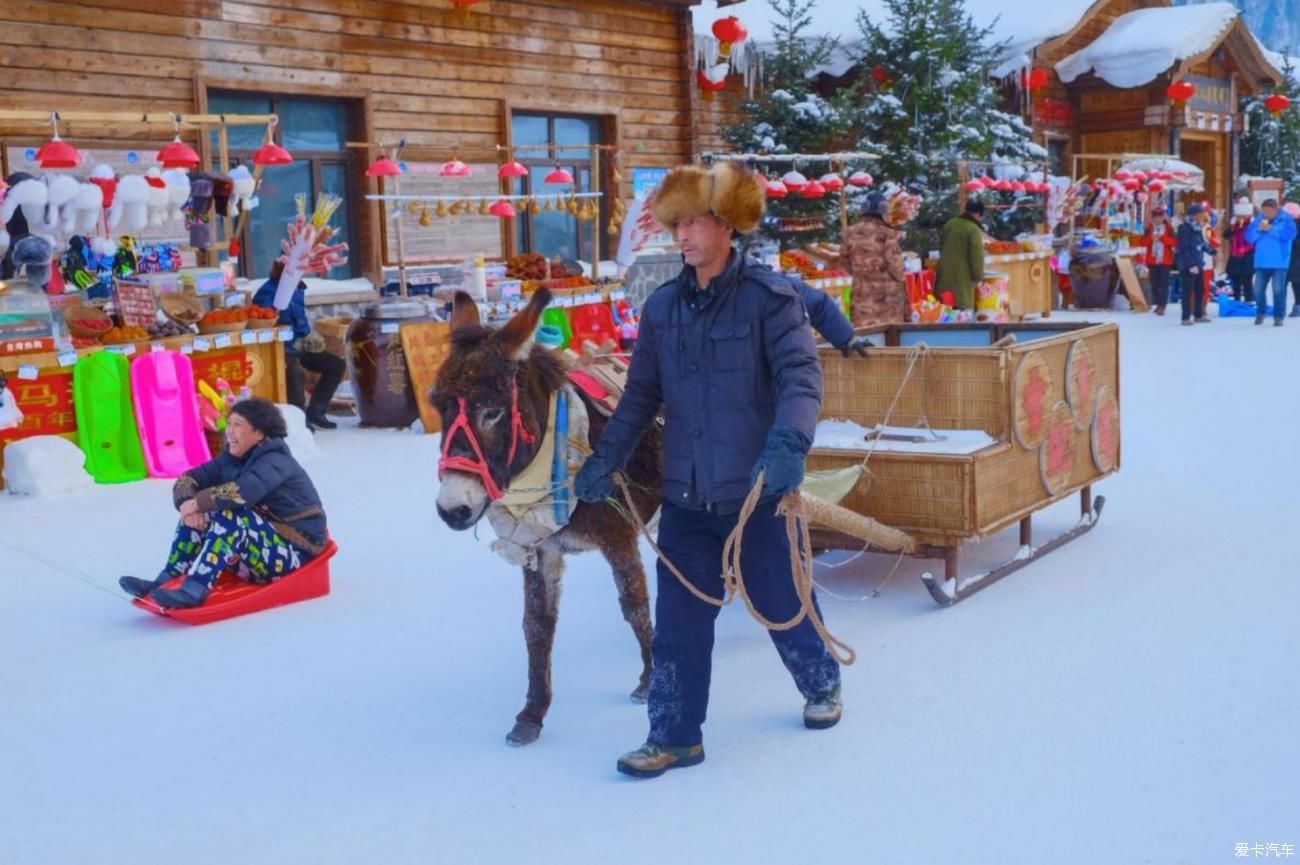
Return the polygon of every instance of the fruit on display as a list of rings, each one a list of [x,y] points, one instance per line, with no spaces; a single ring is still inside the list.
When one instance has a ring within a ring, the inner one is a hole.
[[[150,338],[155,339],[160,339],[190,335],[193,331],[184,325],[171,321],[161,322],[150,325],[147,329]]]
[[[103,342],[109,343],[138,342],[150,339],[150,334],[145,330],[138,327],[131,326],[127,327],[112,327],[103,336]]]
[[[564,278],[547,280],[542,283],[547,289],[554,290],[562,290],[588,287],[593,285],[590,279],[584,276],[573,276]]]
[[[273,321],[277,319],[279,314],[274,308],[268,307],[252,306],[247,309],[247,318],[251,320]]]
[[[201,324],[241,324],[247,322],[250,314],[246,308],[227,308],[212,310],[204,314],[201,320]]]
[[[74,349],[88,348],[100,345],[100,340],[87,337],[73,336],[71,340]]]
[[[522,254],[510,258],[506,264],[506,276],[510,279],[542,281],[546,279],[548,275],[547,261],[544,255],[537,254]]]

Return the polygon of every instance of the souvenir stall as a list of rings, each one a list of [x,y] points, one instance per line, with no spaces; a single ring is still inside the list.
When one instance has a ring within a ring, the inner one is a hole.
[[[976,318],[981,321],[1023,320],[1030,315],[1049,317],[1053,308],[1052,249],[1049,215],[1049,199],[1053,189],[1053,180],[1042,165],[1026,167],[1020,164],[964,161],[958,164],[958,213],[963,211],[967,199],[974,197],[982,201],[989,214],[1021,214],[1033,229],[1020,232],[1014,240],[996,240],[985,235],[985,281],[977,287]],[[930,263],[937,267],[937,257],[931,255]]]
[[[5,226],[4,280],[0,284],[0,368],[8,377],[8,394],[22,414],[22,422],[0,431],[0,447],[35,436],[60,436],[80,444],[88,472],[100,483],[176,476],[218,448],[226,407],[243,394],[285,402],[284,343],[293,337],[289,328],[278,328],[276,309],[254,307],[233,286],[233,272],[226,266],[196,266],[239,251],[220,238],[233,237],[253,206],[263,165],[291,162],[291,155],[269,142],[275,116],[161,115],[0,111],[0,136],[7,145],[47,133],[51,138],[26,158],[33,172],[7,163],[0,217]],[[82,151],[59,136],[60,129],[88,141],[134,131],[144,136],[162,132],[162,147],[130,152],[126,164],[140,164],[140,172],[115,170],[99,150]],[[265,126],[267,147],[254,157],[254,167],[229,168],[223,143],[228,127]],[[182,137],[216,138],[216,167],[202,169],[203,158]],[[305,223],[305,201],[300,203],[299,236]],[[318,210],[314,215],[323,227],[330,214]]]
[[[453,153],[446,162],[421,162],[419,157],[437,157],[438,151],[400,141],[394,145],[355,143],[350,145],[376,154],[365,173],[377,179],[378,192],[366,196],[378,206],[382,228],[394,234],[400,300],[368,307],[361,319],[347,324],[347,355],[363,426],[404,427],[420,417],[426,432],[438,431],[438,416],[415,394],[427,392],[446,350],[445,312],[454,290],[464,290],[481,305],[484,321],[504,321],[543,286],[556,297],[545,315],[539,339],[578,355],[595,350],[606,355],[628,352],[637,332],[637,316],[617,281],[600,277],[601,218],[608,214],[607,235],[617,237],[627,208],[618,198],[602,208],[607,197],[600,187],[602,153],[616,161],[615,148],[599,145],[564,145],[590,153],[589,191],[577,192],[577,178],[558,161],[542,178],[540,188],[525,188],[530,169],[516,159],[516,154],[552,150],[551,145],[498,147],[489,153]],[[484,249],[464,249],[460,258],[436,260],[409,257],[407,253],[413,233],[434,228],[440,221],[495,219],[500,226],[495,245],[500,252],[513,248],[516,218],[550,213],[566,214],[588,228],[592,237],[590,275],[575,262],[550,259],[540,254],[491,255]],[[459,271],[447,285],[429,286],[430,304],[407,299],[415,293],[410,275],[415,268],[435,264],[457,266]],[[477,173],[486,174],[491,191],[475,193],[454,187]],[[623,180],[615,161],[611,171],[616,190]],[[432,178],[413,192],[413,177]]]

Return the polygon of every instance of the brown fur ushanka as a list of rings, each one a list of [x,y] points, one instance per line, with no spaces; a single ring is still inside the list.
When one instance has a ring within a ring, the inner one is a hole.
[[[757,229],[765,209],[765,189],[759,177],[735,162],[720,162],[707,169],[697,166],[682,166],[669,173],[657,191],[652,214],[661,225],[671,230],[681,219],[712,213],[742,235]]]

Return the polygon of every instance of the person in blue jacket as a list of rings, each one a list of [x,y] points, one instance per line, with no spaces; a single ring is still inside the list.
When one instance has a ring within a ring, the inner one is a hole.
[[[1246,239],[1254,245],[1256,325],[1261,325],[1265,319],[1268,302],[1268,287],[1271,281],[1275,327],[1283,327],[1286,310],[1287,277],[1291,259],[1292,241],[1297,237],[1296,221],[1286,212],[1280,209],[1276,200],[1268,199],[1261,204],[1260,213],[1246,230]]]
[[[136,597],[148,597],[165,608],[186,608],[202,605],[222,570],[231,570],[243,579],[256,583],[269,583],[289,573],[322,552],[327,542],[327,525],[320,498],[310,478],[292,456],[285,442],[287,431],[283,415],[273,403],[255,397],[235,404],[230,411],[225,432],[227,447],[218,457],[185,473],[173,485],[173,501],[181,517],[166,564],[154,581],[127,576],[118,581],[124,591]],[[167,590],[162,584],[184,575],[181,587]]]
[[[585,502],[602,502],[615,496],[614,473],[621,470],[643,433],[663,410],[663,500],[658,541],[665,557],[674,563],[697,590],[718,599],[724,594],[720,568],[724,543],[738,523],[741,506],[761,472],[761,502],[744,531],[742,566],[746,587],[757,609],[771,621],[788,621],[802,608],[793,581],[784,517],[776,512],[780,498],[800,487],[821,404],[821,369],[801,292],[791,280],[732,249],[733,234],[756,229],[765,206],[761,181],[738,164],[720,163],[709,169],[693,166],[677,168],[662,182],[653,207],[655,219],[675,233],[686,264],[678,277],[658,288],[645,302],[625,392],[594,450],[575,477],[575,494]],[[656,611],[648,708],[650,730],[645,744],[617,760],[618,771],[639,778],[703,762],[702,729],[707,710],[716,607],[697,599],[662,562],[658,562]],[[808,728],[827,728],[840,721],[840,668],[807,618],[796,627],[769,635],[805,701],[803,719]]]
[[[851,323],[843,313],[839,303],[826,292],[816,289],[799,279],[788,277],[798,291],[810,318],[811,325],[829,344],[838,349],[845,358],[855,355],[866,358],[867,348],[872,345],[868,337],[857,335]]]
[[[311,429],[335,429],[338,425],[328,419],[326,412],[346,369],[346,363],[342,358],[327,352],[323,338],[313,332],[307,316],[305,299],[306,283],[300,281],[287,308],[279,312],[279,325],[292,327],[294,340],[286,347],[286,384],[288,403],[304,410]],[[254,294],[253,301],[254,305],[270,308],[274,306],[275,295],[284,264],[278,260],[273,265],[267,280]],[[305,371],[317,372],[320,377],[313,391],[310,403],[305,398]]]

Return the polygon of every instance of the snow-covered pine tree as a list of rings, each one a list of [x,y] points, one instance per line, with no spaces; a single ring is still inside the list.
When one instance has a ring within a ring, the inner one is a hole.
[[[837,44],[833,37],[809,37],[807,32],[817,0],[767,0],[777,16],[773,25],[775,41],[762,57],[762,75],[753,97],[741,104],[742,120],[723,130],[723,140],[736,152],[779,154],[814,154],[849,149],[856,137],[850,129],[849,119],[854,112],[844,110],[845,97],[828,100],[810,89],[810,74],[829,59]],[[804,242],[838,240],[839,228],[838,195],[807,201],[794,194],[785,199],[769,201],[768,216],[760,230],[762,235],[788,246]],[[830,170],[826,162],[797,164],[777,161],[756,166],[776,179],[792,169],[799,171],[812,180]],[[824,229],[793,234],[777,229],[781,219],[823,220]]]
[[[1263,103],[1269,93],[1244,100],[1243,109],[1249,119],[1249,132],[1241,138],[1241,166],[1243,174],[1281,178],[1284,183],[1284,195],[1294,201],[1300,194],[1300,90],[1294,76],[1295,70],[1288,56],[1283,59],[1284,82],[1275,90],[1291,99],[1291,106],[1274,119]]]
[[[991,28],[976,25],[960,0],[883,0],[884,20],[875,20],[866,12],[858,13],[862,39],[855,125],[862,130],[861,148],[875,147],[882,157],[877,175],[897,182],[924,198],[920,213],[909,229],[909,245],[921,251],[937,248],[938,228],[956,212],[959,160],[972,160],[1024,165],[1046,158],[1046,150],[1032,142],[1030,129],[1018,115],[1001,111],[1002,93],[988,72],[1004,54],[1005,46],[992,41]],[[1042,219],[1039,198],[1022,196],[1015,207],[995,210],[986,224],[993,235],[1009,239]],[[1009,193],[988,204],[1014,205],[1017,199]]]

